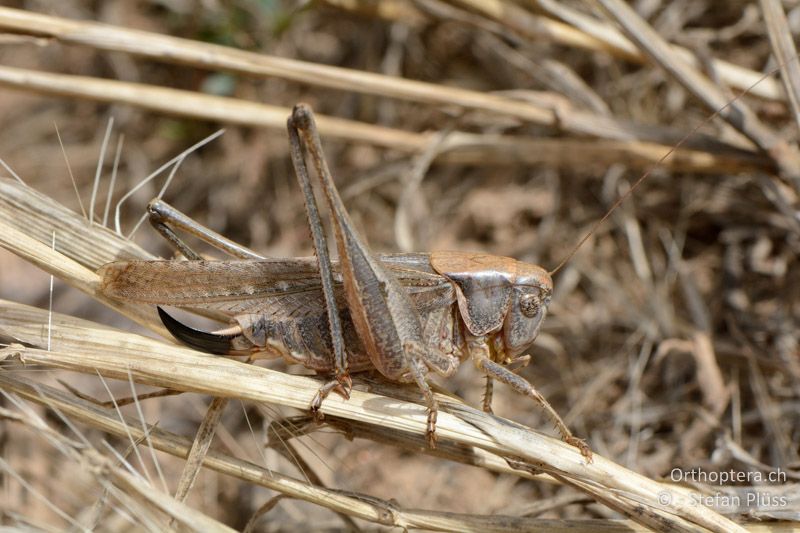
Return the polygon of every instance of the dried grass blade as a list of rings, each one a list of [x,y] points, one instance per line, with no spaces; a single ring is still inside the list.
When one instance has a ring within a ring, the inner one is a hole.
[[[730,102],[727,96],[705,76],[678,56],[665,40],[626,3],[621,0],[598,0],[607,13],[621,26],[630,39],[634,41],[645,54],[664,69],[713,112],[717,114],[752,141],[765,153],[774,158],[782,175],[795,183],[796,187],[800,190],[800,154],[772,131],[762,124],[755,114],[739,101]]]
[[[781,68],[781,78],[794,114],[796,123],[800,128],[800,63],[789,23],[779,0],[761,0],[760,3],[773,51]]]
[[[109,460],[98,461],[95,467],[103,468],[107,471],[115,486],[121,489],[124,494],[133,495],[155,507],[174,519],[182,526],[192,531],[215,532],[234,532],[237,531],[209,517],[202,512],[192,508],[153,488],[135,476],[118,468],[112,470],[108,469]]]
[[[169,115],[200,117],[227,123],[283,129],[291,109],[230,98],[213,96],[187,91],[89,77],[54,74],[4,66],[0,68],[0,84],[12,87],[23,87],[45,93],[105,102],[123,103],[156,111]],[[316,116],[320,131],[328,136],[394,148],[406,151],[417,151],[425,141],[424,135],[337,118]]]
[[[10,179],[0,179],[0,245],[29,261],[45,271],[57,276],[72,286],[91,296],[140,324],[167,338],[172,338],[165,329],[152,306],[114,300],[105,297],[98,290],[100,281],[95,272],[101,265],[118,260],[153,259],[157,258],[136,245],[108,229],[96,224],[91,224],[84,218],[37,191]],[[219,319],[215,312],[201,312],[206,317]],[[52,248],[53,231],[56,235],[56,249]]]
[[[200,512],[174,500],[166,493],[157,491],[142,478],[124,469],[115,461],[101,453],[84,438],[74,440],[51,428],[44,420],[11,396],[6,396],[21,407],[22,415],[0,408],[0,419],[12,420],[35,429],[37,434],[44,437],[64,455],[79,464],[83,470],[92,474],[124,505],[137,514],[140,521],[144,518],[139,513],[145,513],[149,518],[143,523],[160,524],[159,530],[164,528],[163,518],[149,511],[156,509],[161,510],[182,524],[196,531],[210,531],[229,532],[233,530]],[[27,383],[23,385],[14,379],[4,380],[4,376],[0,374],[0,382],[4,391],[16,391],[19,385],[28,390],[34,389],[38,397],[34,400],[41,404],[45,397],[42,385]],[[63,513],[58,513],[80,530],[87,530],[84,526]],[[54,410],[57,416],[70,423],[52,402],[43,402]]]
[[[340,494],[336,492],[315,487],[276,472],[272,472],[251,463],[213,451],[204,460],[205,465],[219,472],[262,486],[283,492],[293,497],[311,501],[334,509],[351,510],[351,515],[378,522],[381,514],[369,511],[372,506],[358,499]],[[133,421],[125,419],[120,420],[119,416],[110,410],[101,408],[90,402],[73,397],[48,386],[6,373],[0,373],[0,386],[5,390],[12,391],[28,400],[54,408],[69,417],[117,436],[125,438],[129,433],[137,440],[143,439],[144,435],[140,426]],[[148,426],[151,440],[157,449],[179,457],[187,457],[192,443],[184,437],[168,432],[156,427]]]
[[[92,271],[87,269],[67,256],[0,220],[0,245],[24,259],[36,265],[45,271],[58,277],[70,285],[95,298],[135,321],[167,337],[168,333],[161,324],[154,310],[140,305],[116,301],[106,297],[99,292],[99,277]],[[47,326],[47,318],[45,318],[42,335],[46,347],[49,333]]]
[[[57,235],[57,251],[88,269],[95,270],[105,263],[116,260],[151,259],[157,258],[136,245],[111,231],[96,224],[90,225],[86,219],[47,196],[31,188],[10,179],[0,179],[0,222],[23,232],[30,238],[50,246],[54,230]]]
[[[571,25],[601,42],[610,53],[641,63],[646,63],[646,56],[639,51],[636,46],[614,27],[598,19],[584,15],[561,2],[550,0],[527,0],[531,4],[550,17]],[[741,90],[747,90],[752,95],[771,100],[782,100],[784,97],[779,84],[772,78],[762,80],[763,74],[726,61],[712,58],[711,65],[726,85]],[[700,66],[697,57],[689,50],[675,45],[671,45],[674,52],[694,68]]]
[[[228,402],[227,398],[216,397],[212,400],[198,429],[179,481],[175,495],[175,499],[181,502],[185,501],[198,475],[209,449],[221,417],[222,413]]]
[[[222,453],[211,451],[205,459],[204,465],[218,472],[278,491],[290,497],[308,501],[335,511],[387,526],[452,531],[488,531],[505,532],[528,531],[547,531],[566,532],[600,526],[610,533],[640,531],[646,530],[631,521],[563,520],[545,520],[520,517],[470,515],[406,509],[364,494],[345,493],[315,486]],[[143,430],[133,421],[122,419],[112,412],[48,386],[6,373],[0,373],[0,387],[32,402],[49,407],[72,419],[124,438],[129,431],[138,442],[144,439]],[[149,425],[150,438],[157,449],[179,457],[187,457],[191,444],[188,439]]]
[[[47,36],[68,43],[85,45],[100,49],[126,52],[162,61],[183,63],[209,69],[220,69],[265,77],[275,76],[307,84],[449,106],[456,105],[469,109],[477,109],[513,116],[537,123],[553,123],[552,113],[543,107],[517,102],[506,98],[468,90],[409,80],[401,78],[253,53],[222,46],[87,21],[77,21],[8,8],[0,8],[0,27],[20,32],[29,32]]]
[[[673,145],[684,134],[664,127],[644,126],[570,108],[560,109],[492,94],[371,73],[257,54],[221,46],[92,22],[71,20],[0,7],[0,27],[46,35],[70,43],[83,44],[100,49],[128,52],[163,61],[189,64],[202,68],[211,68],[263,76],[275,76],[313,85],[321,85],[353,92],[361,92],[444,106],[514,117],[520,120],[548,126],[579,135],[591,135],[603,138],[637,140]],[[275,109],[246,102],[239,106],[227,106],[226,99],[209,98],[184,104],[169,96],[182,95],[183,91],[163,92],[160,100],[154,96],[137,103],[136,85],[116,86],[121,92],[113,100],[185,116],[197,116],[201,105],[210,105],[209,109],[202,111],[204,117],[235,123],[280,128],[287,113],[283,108],[276,117]],[[354,122],[349,123],[320,118],[319,125],[323,134],[416,152],[422,151],[431,141],[420,135]],[[6,83],[36,86],[37,90],[105,101],[110,100],[97,94],[102,85],[92,88],[92,95],[87,94],[88,87],[78,92],[64,77],[39,78],[45,74],[29,72],[25,81],[20,79],[20,73],[3,67],[0,71]],[[543,28],[558,26],[557,35],[569,34],[596,43],[595,38],[558,22],[538,16]],[[695,136],[689,146],[713,152],[725,149],[725,144]],[[758,89],[771,80],[766,80],[753,89]],[[199,106],[192,114],[192,105]]]
[[[81,321],[85,327],[65,326],[68,318],[59,315],[53,322],[53,352],[32,348],[21,349],[19,356],[25,362],[124,379],[130,375],[137,383],[270,403],[305,409],[318,389],[320,382],[311,378],[289,375],[204,354],[126,333],[89,326],[89,322]],[[684,523],[695,524],[713,531],[744,531],[738,525],[703,507],[669,486],[655,482],[596,455],[593,463],[588,464],[576,449],[556,439],[456,403],[452,399],[441,397],[441,401],[448,411],[440,413],[437,429],[440,439],[450,439],[460,444],[479,447],[500,455],[521,460],[576,486],[601,500],[612,499],[616,508],[635,520],[650,527],[673,526],[675,531],[695,531],[697,526],[684,527]],[[331,396],[322,407],[325,412],[336,416],[423,435],[427,426],[427,415],[424,406],[354,390],[349,401]],[[31,345],[40,345],[41,324],[47,312],[10,302],[0,302],[0,332]],[[658,502],[667,493],[672,501],[667,505]]]

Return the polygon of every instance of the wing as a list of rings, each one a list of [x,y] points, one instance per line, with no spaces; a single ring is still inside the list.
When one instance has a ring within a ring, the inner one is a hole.
[[[193,305],[265,297],[277,293],[298,292],[319,287],[319,282],[315,278],[316,268],[311,261],[292,259],[288,260],[188,261],[136,261],[108,263],[96,271],[101,278],[101,292],[107,296],[136,302],[175,305]]]
[[[299,317],[320,312],[324,306],[315,257],[306,258],[218,261],[137,261],[108,263],[97,271],[101,279],[100,291],[113,298],[144,303],[216,309],[232,315],[243,313],[263,313],[277,317]],[[419,311],[423,312],[452,303],[455,298],[450,282],[432,270],[426,254],[396,254],[379,257],[409,292]],[[334,263],[335,289],[340,308],[345,305],[338,264]]]

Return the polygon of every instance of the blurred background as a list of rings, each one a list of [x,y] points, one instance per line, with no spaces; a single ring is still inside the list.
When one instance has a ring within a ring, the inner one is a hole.
[[[542,119],[359,91],[358,82],[341,88],[197,68],[12,32],[0,33],[0,66],[160,86],[284,107],[306,101],[320,114],[417,134],[418,147],[354,141],[322,132],[327,157],[349,212],[375,251],[472,250],[510,256],[553,269],[653,161],[712,114],[662,70],[618,51],[584,30],[555,19],[546,2],[340,1],[67,0],[2,2],[4,6],[76,20],[94,21],[293,59],[427,82],[447,100],[447,88],[467,89],[542,109]],[[522,374],[548,398],[570,427],[599,453],[650,477],[669,477],[671,470],[786,471],[791,482],[799,476],[800,388],[797,189],[790,179],[775,178],[776,164],[725,123],[712,119],[688,143],[693,150],[658,168],[558,272],[551,312]],[[114,120],[99,193],[104,202],[116,148],[121,145],[114,201],[171,158],[222,127],[226,133],[185,159],[163,198],[206,226],[269,257],[310,255],[313,250],[282,127],[259,128],[154,112],[140,107],[11,88],[0,88],[0,157],[28,184],[77,211],[88,204],[108,122]],[[322,430],[302,439],[299,448],[328,486],[394,500],[405,507],[485,514],[534,514],[543,517],[610,517],[615,515],[569,488],[497,474]],[[776,65],[758,3],[642,0],[631,4],[667,41],[682,46],[730,99]],[[89,478],[59,465],[59,456],[32,433],[5,425],[0,442],[0,454],[33,489],[5,475],[0,511],[58,529],[65,524],[31,492],[35,489],[75,517],[86,511],[100,494]],[[205,470],[188,501],[209,515],[239,528],[272,493]],[[294,466],[272,451],[262,452],[264,427],[273,418],[293,414],[232,403],[225,413],[221,443],[284,473],[299,475]],[[50,278],[8,252],[0,251],[1,298],[47,308]],[[774,75],[742,99],[774,134],[794,146],[798,129]],[[145,403],[147,420],[192,437],[208,398],[184,395]],[[264,530],[340,528],[343,522],[329,511],[299,502],[283,501],[261,523]],[[56,281],[53,310],[133,330],[136,326]],[[502,386],[495,386],[494,413],[551,433],[541,409]],[[457,376],[441,384],[473,405],[480,405],[484,380],[466,363]],[[122,207],[124,229],[130,230],[161,187],[167,173],[137,191]],[[36,377],[53,384],[58,377],[100,396],[104,388],[95,378],[47,372]],[[168,246],[146,225],[135,234],[135,241],[153,253],[170,256]],[[583,1],[562,4],[603,27],[615,24]],[[800,30],[800,3],[782,2],[793,34]],[[178,478],[183,462],[159,455],[169,480]],[[468,149],[447,154],[446,143],[464,139],[470,133]],[[722,64],[741,67],[731,80]],[[530,502],[552,502],[531,510]]]

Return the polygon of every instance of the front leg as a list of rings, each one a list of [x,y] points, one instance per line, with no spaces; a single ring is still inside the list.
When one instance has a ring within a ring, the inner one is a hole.
[[[492,339],[493,346],[490,349],[490,360],[501,363],[510,371],[517,373],[530,363],[531,355],[524,355],[519,357],[513,358],[507,356],[504,343],[502,337],[498,335]],[[491,375],[486,374],[486,379],[485,390],[483,398],[483,411],[492,414],[493,412],[492,406],[493,392],[493,379]]]
[[[541,405],[553,422],[563,441],[579,449],[582,455],[592,462],[592,453],[585,441],[574,436],[558,414],[549,403],[527,380],[492,360],[489,348],[485,337],[476,337],[468,340],[468,347],[476,368],[488,377],[499,381],[508,385],[518,393],[531,398]]]

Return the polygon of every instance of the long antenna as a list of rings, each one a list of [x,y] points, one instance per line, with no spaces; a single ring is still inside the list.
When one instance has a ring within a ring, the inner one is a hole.
[[[725,110],[751,91],[754,87],[780,70],[780,66],[764,75],[748,87],[743,90],[723,106],[710,115],[691,130],[684,136],[644,173],[635,182],[624,194],[617,199],[603,217],[594,223],[590,229],[549,274],[552,276],[565,266],[579,250],[583,245],[611,215],[641,184],[651,173],[661,166],[663,162],[675,152],[683,145],[702,127],[709,123],[718,116]]]

